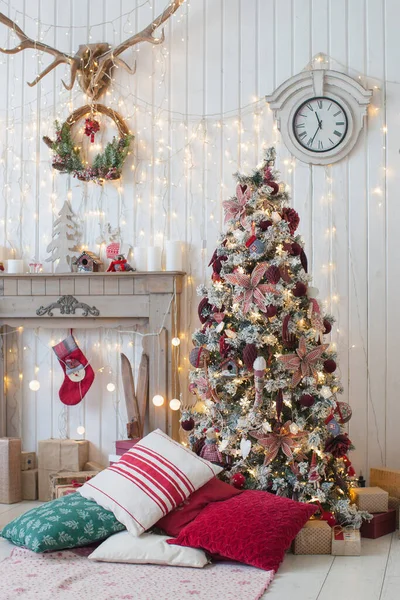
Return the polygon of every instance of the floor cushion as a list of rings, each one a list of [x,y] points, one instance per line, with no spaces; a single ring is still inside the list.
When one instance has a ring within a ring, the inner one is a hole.
[[[185,501],[157,522],[155,526],[166,532],[169,536],[176,537],[185,526],[195,519],[200,512],[209,504],[213,502],[227,500],[244,492],[239,490],[215,477],[195,492]]]
[[[112,536],[104,542],[89,555],[88,559],[98,561],[124,563],[141,564],[151,564],[175,566],[202,568],[209,562],[203,550],[167,545],[168,536],[158,535],[151,533],[144,533],[140,537],[132,536],[128,531],[123,531]]]
[[[77,493],[73,493],[42,505],[31,510],[18,517],[4,527],[1,533],[2,537],[19,546],[24,546],[35,552],[52,551],[83,546],[105,539],[109,536],[126,528],[115,519],[114,515],[100,506]]]
[[[220,472],[222,468],[203,459],[179,443],[174,441],[158,428],[144,438],[121,457],[119,461],[98,474],[79,489],[81,495],[96,502],[106,509],[112,511],[116,518],[123,523],[132,535],[140,535]]]
[[[225,501],[210,504],[190,523],[182,530],[177,538],[168,540],[171,545],[180,545],[203,549],[214,554],[263,569],[276,571],[293,539],[317,509],[316,505],[297,502],[262,491],[248,490],[240,495]]]

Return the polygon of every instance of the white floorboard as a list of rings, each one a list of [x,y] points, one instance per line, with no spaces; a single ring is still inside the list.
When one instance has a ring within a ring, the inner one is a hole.
[[[302,556],[287,555],[268,591],[263,595],[261,600],[400,600],[400,546],[399,531],[376,540],[362,539],[362,557]],[[37,502],[24,502],[13,505],[0,505],[0,529],[17,516],[41,504]],[[10,555],[13,545],[0,538],[0,561]]]

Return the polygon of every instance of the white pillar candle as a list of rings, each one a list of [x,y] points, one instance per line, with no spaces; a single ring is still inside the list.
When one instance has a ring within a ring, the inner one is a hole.
[[[147,252],[147,271],[161,271],[161,257],[162,251],[161,247],[153,246],[155,247],[148,247]]]
[[[137,271],[146,271],[147,269],[147,248],[143,247],[135,247],[133,252],[134,260],[134,265]]]
[[[179,241],[166,241],[165,246],[165,251],[166,261],[165,259],[166,267],[166,271],[182,271],[182,243]]]
[[[19,259],[9,259],[7,262],[7,272],[16,274],[19,273],[23,273],[24,271],[24,267],[23,260]]]

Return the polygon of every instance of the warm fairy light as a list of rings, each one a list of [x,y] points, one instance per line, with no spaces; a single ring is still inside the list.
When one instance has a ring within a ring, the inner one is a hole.
[[[29,383],[29,387],[31,391],[37,392],[40,388],[40,382],[37,380],[31,380]]]
[[[152,402],[154,406],[159,407],[163,405],[164,403],[164,397],[161,395],[157,394],[152,398]]]
[[[106,387],[106,389],[110,392],[114,392],[116,388],[115,384],[111,382],[109,382]]]
[[[175,337],[173,338],[172,338],[171,342],[173,346],[177,347],[179,346],[181,342],[179,338],[180,337]]]
[[[181,405],[181,403],[179,399],[175,398],[173,400],[172,398],[169,404],[170,408],[174,411],[178,411],[180,409]],[[153,401],[154,403],[154,399],[153,397]]]
[[[84,435],[85,433],[85,427],[81,426],[78,426],[77,429],[77,433],[80,435]]]

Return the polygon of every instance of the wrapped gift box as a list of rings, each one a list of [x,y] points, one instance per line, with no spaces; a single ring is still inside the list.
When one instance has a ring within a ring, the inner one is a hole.
[[[391,533],[396,530],[396,509],[390,509],[386,512],[381,513],[377,514],[374,514],[372,520],[368,522],[363,522],[360,531],[362,537],[370,538],[375,539]]]
[[[51,497],[49,478],[50,474],[63,471],[72,472],[82,471],[84,466],[88,462],[89,446],[88,440],[70,440],[50,439],[48,440],[39,441],[38,448],[39,488],[39,501],[48,501]]]
[[[117,455],[120,456],[127,452],[129,450],[140,441],[141,438],[138,437],[136,438],[125,440],[119,440],[115,442],[116,452]]]
[[[353,528],[343,528],[340,526],[335,526],[332,530],[332,555],[339,556],[361,556],[361,540],[360,531]]]
[[[34,452],[21,452],[21,471],[25,471],[35,469],[36,463],[36,453]]]
[[[79,472],[67,472],[51,473],[49,476],[49,481],[50,499],[56,499],[56,488],[62,486],[68,486],[78,488],[91,478],[99,473],[95,471],[81,471]]]
[[[67,484],[65,485],[56,485],[55,488],[55,499],[60,498],[73,493],[76,493],[78,490],[83,484]]]
[[[378,468],[370,468],[370,486],[378,486],[389,493],[390,496],[400,498],[400,470],[396,470],[384,467]]]
[[[388,505],[389,509],[395,509],[396,511],[396,527],[398,530],[399,526],[399,517],[400,503],[400,499],[395,497],[389,496],[389,500]]]
[[[0,503],[9,504],[22,501],[21,474],[21,440],[18,438],[0,438]]]
[[[364,488],[350,488],[350,497],[353,503],[357,505],[359,509],[372,513],[380,513],[388,511],[388,500],[389,496],[388,492],[378,487],[366,487]]]
[[[94,461],[88,461],[84,466],[84,471],[94,471],[99,472],[105,469],[105,467],[99,463]]]
[[[308,521],[296,537],[293,544],[293,554],[299,554],[317,555],[320,554],[331,554],[332,535],[330,526],[324,521],[315,519]]]
[[[38,500],[38,469],[29,469],[21,472],[22,490],[22,500]]]

